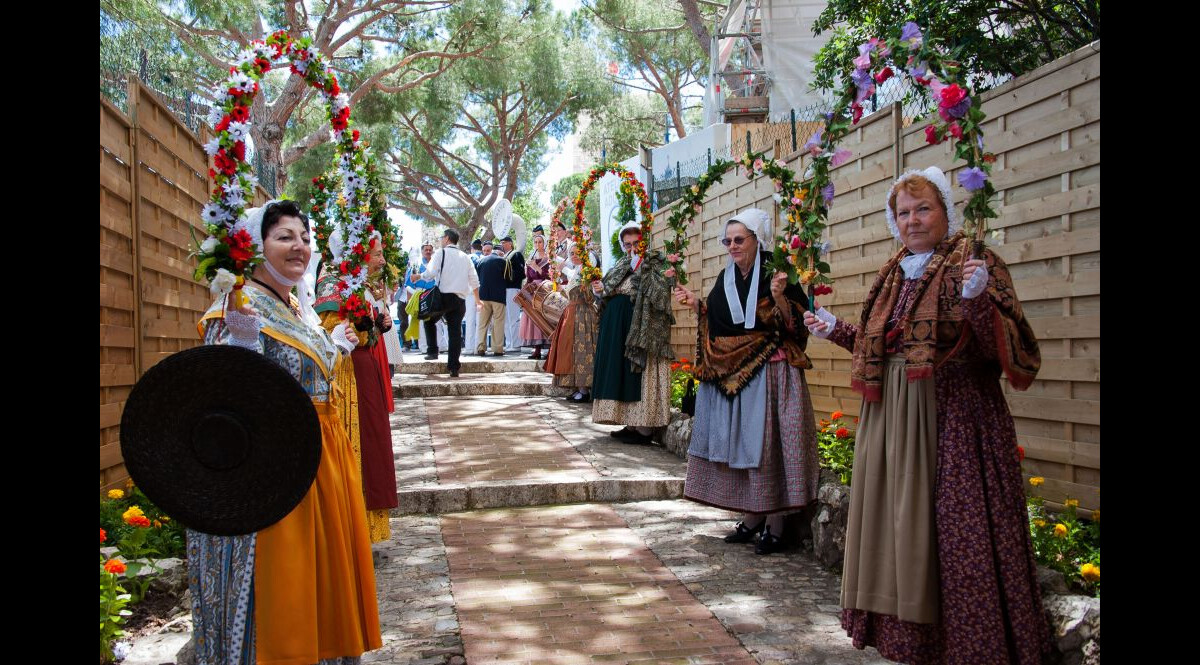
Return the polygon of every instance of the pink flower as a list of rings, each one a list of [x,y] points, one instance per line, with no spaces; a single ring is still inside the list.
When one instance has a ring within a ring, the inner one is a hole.
[[[667,277],[673,277],[677,274],[676,273],[675,269],[673,267],[668,269],[663,273]]]
[[[836,167],[846,162],[852,155],[851,151],[843,148],[836,151],[832,158],[830,163],[831,167]]]
[[[934,76],[930,76],[928,79],[928,84],[935,98],[940,99],[941,97],[941,92],[946,86]]]
[[[956,122],[954,122],[949,125],[949,133],[957,139],[961,139],[963,136],[963,132],[961,126]]]
[[[679,260],[679,255],[674,253],[667,255],[667,261],[670,263],[677,263]]]
[[[782,190],[782,184],[778,181],[774,181],[774,187],[776,192],[778,192]]]
[[[790,201],[793,206],[799,206],[802,204],[802,200],[800,198],[796,197],[792,197]]]
[[[939,139],[936,127],[932,123],[925,128],[926,141],[929,145],[940,143],[941,139]]]
[[[881,71],[875,75],[875,81],[881,84],[893,76],[893,71],[890,67],[886,67]]]
[[[760,158],[756,158],[753,163],[753,168],[756,173],[761,171],[764,165],[764,161]]]
[[[797,235],[793,235],[791,238],[790,246],[793,250],[801,248],[802,242],[801,238]]]

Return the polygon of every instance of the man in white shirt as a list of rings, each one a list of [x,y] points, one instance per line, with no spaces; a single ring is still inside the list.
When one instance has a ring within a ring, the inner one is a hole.
[[[442,239],[442,248],[431,259],[423,277],[435,281],[442,294],[444,313],[423,322],[429,342],[427,358],[436,360],[438,352],[435,328],[435,322],[444,316],[449,333],[448,354],[448,369],[451,377],[459,377],[460,359],[463,341],[462,327],[467,296],[472,295],[478,300],[478,276],[470,257],[457,248],[459,233],[453,229],[445,229]]]
[[[475,350],[477,335],[477,318],[478,314],[477,301],[473,293],[467,296],[464,337],[464,347],[469,353]],[[469,255],[473,266],[477,266],[479,260],[483,256],[481,239],[475,239],[471,244],[471,251]]]

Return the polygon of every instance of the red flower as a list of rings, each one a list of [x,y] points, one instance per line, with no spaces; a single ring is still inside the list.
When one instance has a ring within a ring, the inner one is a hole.
[[[833,288],[825,284],[819,284],[814,287],[814,296],[819,296],[824,295],[832,293]]]
[[[856,102],[852,104],[853,117],[852,115],[852,124],[856,124],[861,118],[863,114],[864,110],[862,106]]]
[[[893,76],[893,71],[890,66],[885,68],[877,74],[876,74],[874,78],[877,83],[882,83],[887,80]]]
[[[247,106],[235,104],[229,115],[234,121],[243,122],[249,119],[249,111]]]
[[[358,129],[352,131],[352,136],[353,140],[357,142],[360,138],[360,133]]]
[[[213,129],[217,132],[226,131],[228,128],[231,121],[230,115],[226,114],[222,118]]]
[[[938,135],[937,129],[933,124],[926,126],[925,131],[926,139],[927,143],[933,145],[941,142],[941,139]]]
[[[920,77],[914,77],[914,81],[921,85],[925,86],[929,86],[931,82],[930,78]]]
[[[939,107],[947,108],[955,106],[967,96],[967,92],[956,84],[952,84],[941,89],[941,96]]]
[[[1022,446],[1018,445],[1017,448],[1017,452],[1018,462],[1022,461],[1025,455],[1025,452]]]
[[[835,431],[835,436],[839,438],[844,438],[849,436],[849,431],[846,427],[841,427]]]
[[[104,529],[100,527],[100,543],[104,542],[106,538],[106,533]]]
[[[963,136],[963,132],[961,126],[956,122],[954,122],[949,125],[949,134],[957,139],[961,139]]]
[[[245,151],[246,147],[244,142],[239,141],[234,143],[233,149],[233,153],[237,160],[241,161],[245,161]]]
[[[326,89],[330,95],[335,96],[340,93],[340,88],[336,80],[331,77],[330,82]]]
[[[109,559],[104,565],[104,570],[111,574],[118,575],[126,572],[126,565],[118,559]]]
[[[312,207],[312,211],[315,213],[319,212],[320,211],[320,207],[317,205],[313,205]]]
[[[339,270],[340,274],[346,274],[349,270],[349,265],[347,261],[342,261],[339,265]],[[344,286],[341,288],[345,288]]]
[[[995,154],[988,153],[984,154],[982,158],[984,162],[989,163],[994,163],[997,158]]]
[[[318,176],[312,178],[312,183],[315,185],[319,185],[320,180],[320,176]]]
[[[151,523],[147,517],[143,516],[132,516],[125,521],[132,526],[140,528],[148,528]]]

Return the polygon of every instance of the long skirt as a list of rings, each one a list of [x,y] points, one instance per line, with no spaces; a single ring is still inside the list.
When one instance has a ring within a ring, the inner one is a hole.
[[[336,401],[339,417],[345,428],[353,450],[357,469],[362,469],[362,451],[359,403],[353,356],[340,357],[335,368],[334,388],[342,393]],[[385,542],[391,539],[389,508],[373,510],[367,509],[367,524],[371,543]]]
[[[761,449],[758,466],[754,468],[733,468],[739,465],[729,455],[723,455],[727,461],[714,461],[689,453],[684,496],[690,500],[728,510],[749,513],[769,513],[796,510],[816,499],[819,480],[819,460],[813,411],[803,371],[783,361],[773,361],[761,370],[758,379],[766,383],[765,400],[758,405],[740,405],[710,385],[702,384],[702,393],[698,394],[693,426],[693,447],[698,434],[708,431],[708,438],[717,441],[723,438],[732,443],[745,429],[759,433],[757,444]],[[739,413],[759,413],[766,420],[763,427],[741,426],[737,419]]]
[[[366,508],[370,510],[387,510],[398,506],[394,456],[388,411],[388,398],[390,387],[380,368],[378,345],[368,348],[356,347],[351,354],[353,362],[359,408],[359,424],[362,454],[362,474]]]
[[[322,458],[312,487],[296,508],[280,521],[256,533],[239,536],[218,536],[187,530],[188,562],[197,662],[232,664],[308,665],[321,662],[352,662],[364,652],[382,647],[373,568],[357,465],[336,409],[328,403],[316,403],[322,436]]]
[[[903,360],[888,358],[881,402],[864,403],[856,448],[844,577],[842,625],[857,647],[874,646],[888,659],[910,664],[1005,663],[1037,665],[1051,648],[1029,537],[1028,522],[1014,426],[994,371],[977,365],[951,361],[938,368],[932,381],[906,382]],[[935,444],[924,440],[935,422]]]
[[[590,293],[579,287],[573,292],[551,339],[551,347],[543,370],[554,374],[552,382],[555,386],[582,389],[591,388],[594,366],[596,339],[597,317],[590,300]]]
[[[618,294],[609,300],[600,319],[600,328],[597,338],[593,383],[593,421],[600,424],[619,424],[636,427],[656,427],[668,425],[669,420],[670,380],[669,361],[661,358],[650,360],[642,372],[635,372],[631,362],[624,357],[625,341],[632,323],[632,300],[626,294]]]
[[[521,308],[519,327],[519,333],[520,345],[525,347],[545,345],[549,341],[549,337],[553,332],[555,327],[549,323],[537,308],[535,297],[542,281],[527,280],[513,300]]]

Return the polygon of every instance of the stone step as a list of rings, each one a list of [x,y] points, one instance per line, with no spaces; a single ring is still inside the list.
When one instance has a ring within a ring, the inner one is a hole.
[[[519,358],[505,359],[465,355],[460,358],[460,372],[465,374],[518,372],[539,372],[542,368],[545,360],[530,360],[523,356]],[[397,374],[411,375],[448,374],[447,362],[444,353],[437,362],[424,360],[422,356],[415,356],[421,360],[411,360],[406,356],[404,364],[397,368]]]
[[[446,374],[434,374],[426,376],[412,375],[397,375],[393,380],[393,390],[396,396],[404,398],[417,397],[479,396],[492,395],[543,396],[558,396],[567,394],[567,390],[552,385],[552,375],[541,372],[505,372],[501,373],[463,373],[458,377],[450,377]]]
[[[537,481],[525,480],[462,484],[452,484],[402,489],[398,493],[399,506],[391,511],[392,518],[407,514],[440,514],[485,509],[580,503],[618,503],[649,500],[669,500],[682,498],[684,481],[682,477],[654,477],[650,478],[613,478]]]

